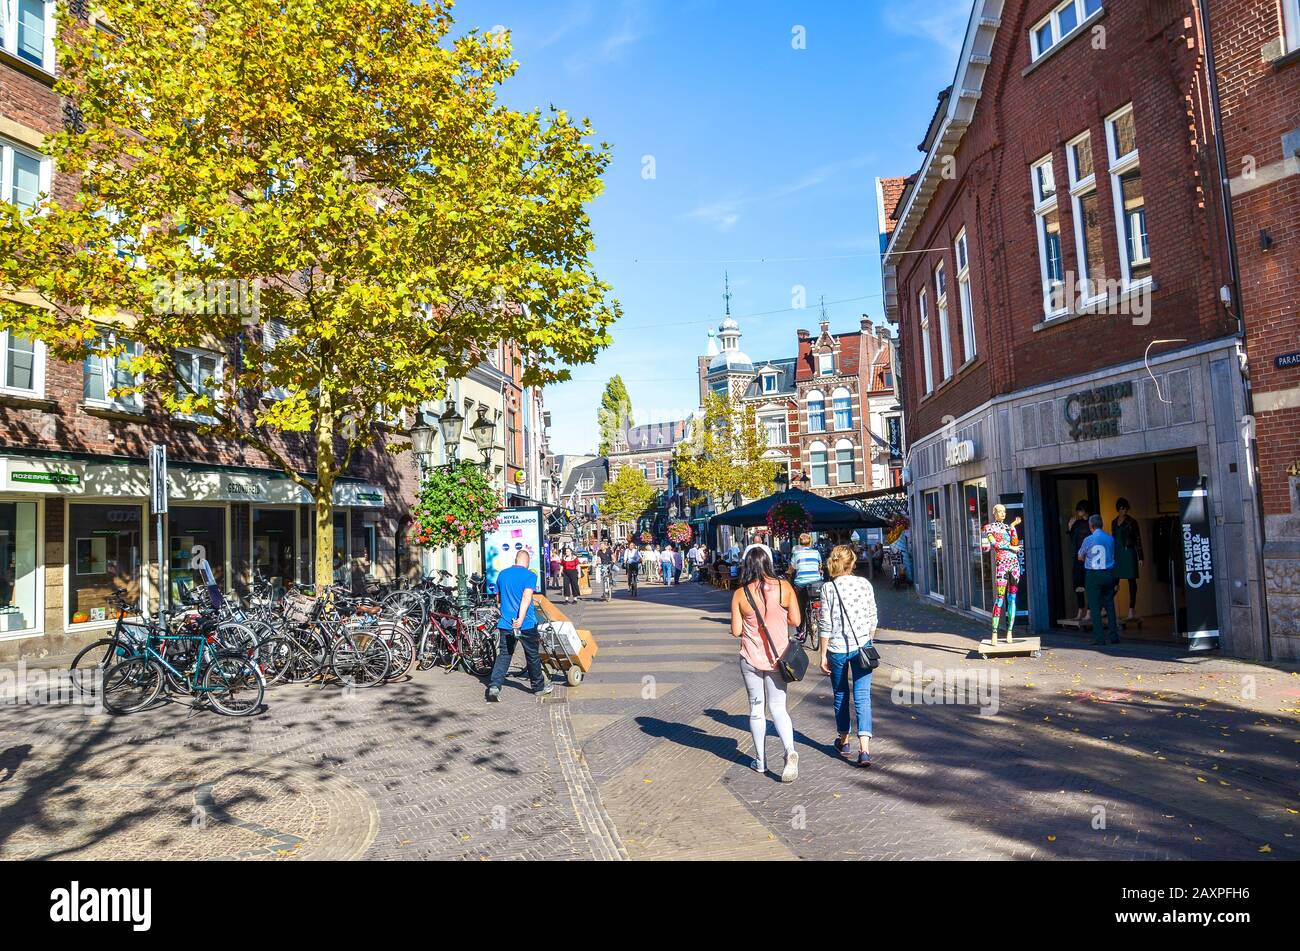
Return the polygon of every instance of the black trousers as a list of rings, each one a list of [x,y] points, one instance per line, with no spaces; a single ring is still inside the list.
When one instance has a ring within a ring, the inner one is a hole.
[[[566,569],[564,572],[564,596],[577,598],[579,595],[579,571],[576,569]]]
[[[528,671],[532,687],[535,692],[541,691],[546,685],[546,680],[542,670],[540,659],[540,639],[537,628],[520,629],[517,635],[510,631],[498,629],[499,651],[489,681],[490,686],[500,688],[504,683],[517,643],[523,646]]]

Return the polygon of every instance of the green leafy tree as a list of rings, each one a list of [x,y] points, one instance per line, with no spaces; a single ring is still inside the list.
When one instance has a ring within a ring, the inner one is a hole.
[[[633,466],[622,466],[605,487],[605,494],[600,516],[611,525],[626,522],[634,523],[653,505],[657,495],[655,487],[650,484],[640,469]]]
[[[251,444],[280,466],[316,502],[316,578],[331,578],[333,487],[358,448],[380,445],[395,453],[408,446],[385,435],[398,413],[443,396],[447,379],[465,375],[487,350],[506,338],[521,347],[527,385],[566,380],[568,365],[593,361],[619,311],[588,261],[593,242],[586,205],[601,192],[608,147],[590,142],[590,126],[557,110],[520,112],[498,103],[498,88],[515,70],[507,33],[452,35],[450,0],[99,0],[109,31],[68,16],[58,39],[59,92],[77,105],[85,123],[47,140],[57,171],[75,176],[76,194],[68,201],[45,199],[35,215],[0,202],[0,326],[44,341],[58,358],[78,361],[92,351],[118,355],[127,370],[117,391],[149,390],[165,410],[206,420],[203,431]],[[314,446],[315,473],[302,474],[281,448],[294,432]],[[178,348],[205,348],[226,354],[225,373],[177,356]]]
[[[633,425],[631,398],[620,375],[616,375],[608,381],[603,393],[598,414],[598,425],[600,436],[598,454],[607,456],[616,445],[618,435],[624,432]]]
[[[768,447],[763,433],[759,427],[752,407],[718,393],[710,393],[706,396],[702,417],[696,420],[688,439],[679,444],[674,453],[674,466],[681,483],[707,493],[721,512],[731,507],[735,494],[751,498],[767,495],[774,490],[778,464],[762,457]]]

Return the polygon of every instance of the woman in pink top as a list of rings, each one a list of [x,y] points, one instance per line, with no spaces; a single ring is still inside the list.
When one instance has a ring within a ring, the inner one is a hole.
[[[785,751],[785,766],[780,778],[782,782],[793,782],[798,776],[798,755],[794,749],[793,726],[786,707],[786,684],[777,670],[777,663],[789,644],[788,626],[799,626],[801,617],[798,601],[791,585],[776,576],[770,557],[765,549],[756,547],[745,553],[741,566],[741,586],[733,595],[731,609],[731,634],[741,640],[740,664],[749,698],[749,722],[756,754],[750,765],[757,772],[766,772],[765,751],[766,728],[765,701]]]

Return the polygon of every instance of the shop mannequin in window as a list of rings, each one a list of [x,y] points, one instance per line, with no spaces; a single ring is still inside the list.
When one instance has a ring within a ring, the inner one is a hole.
[[[992,643],[998,643],[999,622],[1005,602],[1008,618],[1006,627],[1007,643],[1011,643],[1016,611],[1016,599],[1022,570],[1021,565],[1022,548],[1018,539],[1017,527],[1022,520],[1018,517],[1008,525],[1006,521],[1007,511],[1004,505],[998,504],[993,507],[993,521],[983,528],[988,550],[994,555],[995,589],[995,598],[992,615]]]
[[[1077,552],[1091,532],[1089,527],[1090,503],[1086,500],[1081,500],[1076,504],[1075,513],[1068,523],[1066,529],[1070,542],[1070,552]],[[1089,622],[1089,614],[1087,606],[1085,587],[1085,570],[1082,563],[1072,558],[1072,578],[1076,599],[1076,620],[1082,625]]]
[[[1129,596],[1129,608],[1127,620],[1132,621],[1136,619],[1137,583],[1144,560],[1139,523],[1130,513],[1130,504],[1126,498],[1120,497],[1116,503],[1117,516],[1111,523],[1111,533],[1114,539],[1115,551],[1115,576],[1118,582],[1127,579]]]

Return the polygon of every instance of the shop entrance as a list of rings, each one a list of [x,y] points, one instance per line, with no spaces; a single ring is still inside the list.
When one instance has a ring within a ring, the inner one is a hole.
[[[1117,572],[1121,577],[1116,593],[1116,606],[1126,638],[1174,642],[1181,637],[1175,620],[1175,602],[1181,610],[1184,596],[1175,588],[1182,575],[1182,549],[1179,530],[1177,478],[1198,474],[1197,454],[1190,452],[1112,463],[1099,463],[1041,474],[1044,505],[1044,549],[1047,553],[1047,582],[1054,629],[1080,630],[1075,570],[1077,547],[1069,529],[1079,503],[1085,503],[1087,514],[1101,514],[1105,531],[1113,535],[1118,501],[1126,500],[1137,530],[1128,529],[1128,537],[1137,544],[1125,554],[1117,540]],[[1091,632],[1089,621],[1081,629]]]

